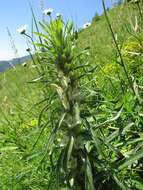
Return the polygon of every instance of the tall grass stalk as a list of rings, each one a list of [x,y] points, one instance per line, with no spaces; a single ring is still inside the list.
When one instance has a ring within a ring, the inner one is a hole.
[[[118,45],[118,43],[115,37],[115,35],[110,22],[109,17],[108,17],[106,8],[104,0],[102,0],[103,10],[104,8],[105,17],[107,21],[109,28],[111,32],[111,34],[113,38],[114,43],[117,50],[118,54],[120,58],[121,64],[120,64],[123,68],[125,75],[128,81],[129,85],[133,92],[135,94],[131,78],[130,78],[124,62],[124,60],[121,53],[120,49]]]

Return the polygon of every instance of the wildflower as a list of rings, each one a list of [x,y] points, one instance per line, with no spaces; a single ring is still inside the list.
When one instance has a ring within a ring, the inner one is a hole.
[[[56,13],[56,17],[59,18],[62,16],[60,13]]]
[[[29,48],[27,48],[26,51],[29,52],[32,50]]]
[[[54,9],[49,8],[47,10],[46,8],[43,12],[44,15],[46,15],[50,16],[52,14],[53,10]]]
[[[83,25],[83,29],[85,29],[90,26],[92,25],[90,24],[92,23],[88,22]]]
[[[28,66],[27,65],[27,63],[25,62],[21,65],[24,67]]]
[[[25,25],[17,29],[17,32],[21,34],[25,34],[27,29],[28,25],[25,24]]]

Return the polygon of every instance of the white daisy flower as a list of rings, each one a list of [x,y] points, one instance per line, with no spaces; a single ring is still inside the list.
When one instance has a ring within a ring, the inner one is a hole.
[[[25,24],[25,25],[17,29],[17,32],[21,34],[25,34],[27,29],[28,25]]]
[[[32,50],[29,48],[27,48],[26,51],[29,52]]]
[[[85,29],[90,26],[92,25],[90,24],[92,23],[88,22],[83,25],[83,29]]]
[[[27,63],[25,62],[21,65],[24,67],[28,66],[27,65]]]
[[[56,13],[56,17],[58,18],[62,16],[60,13]]]
[[[49,15],[50,16],[52,14],[53,10],[52,8],[48,8],[49,9],[45,9],[43,12],[44,15]]]

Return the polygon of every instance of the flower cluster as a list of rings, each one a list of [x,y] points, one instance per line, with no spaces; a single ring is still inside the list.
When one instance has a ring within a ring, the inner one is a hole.
[[[23,27],[22,25],[21,27],[17,29],[17,32],[21,34],[26,34],[27,29],[28,25],[26,23]],[[51,16],[51,14],[52,14],[54,10],[52,8],[47,8],[49,9],[45,9],[43,12],[43,14],[47,16]],[[56,13],[56,17],[58,18],[62,17],[62,14],[58,13]]]

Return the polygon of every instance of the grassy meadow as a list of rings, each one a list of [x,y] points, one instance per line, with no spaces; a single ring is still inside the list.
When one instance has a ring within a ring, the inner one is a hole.
[[[143,12],[141,8],[143,5],[142,1],[138,0],[119,4],[108,10],[103,2],[104,13],[100,16],[96,15],[93,19],[91,25],[78,31],[74,28],[74,24],[70,21],[65,23],[61,15],[54,19],[52,17],[52,13],[47,12],[47,17],[50,17],[49,22],[45,21],[37,21],[33,12],[34,30],[34,39],[32,38],[32,44],[34,49],[33,60],[28,61],[26,65],[22,64],[8,70],[0,73],[0,183],[0,190],[97,190],[143,190],[143,88],[143,80],[142,76],[143,66]],[[29,37],[24,30],[23,35]]]

